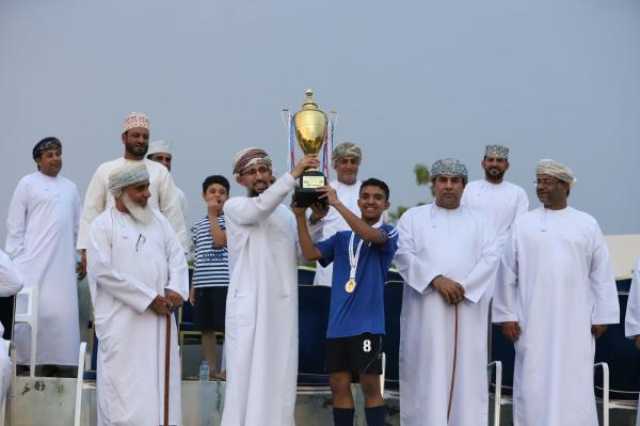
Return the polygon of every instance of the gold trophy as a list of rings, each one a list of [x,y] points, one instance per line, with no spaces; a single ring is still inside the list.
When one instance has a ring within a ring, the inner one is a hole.
[[[313,154],[317,155],[320,151],[327,135],[328,121],[327,115],[319,109],[313,98],[313,92],[310,88],[305,91],[305,97],[301,110],[296,113],[293,117],[293,123],[298,144],[305,154]],[[326,185],[326,178],[320,169],[308,169],[300,176],[299,185],[296,189],[294,196],[294,200],[297,205],[301,207],[307,207],[318,201],[320,193],[317,189]]]

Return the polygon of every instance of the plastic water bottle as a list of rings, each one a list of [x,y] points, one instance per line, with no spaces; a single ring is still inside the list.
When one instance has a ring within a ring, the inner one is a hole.
[[[208,381],[209,379],[209,366],[207,361],[203,360],[199,368],[199,380],[202,381]]]

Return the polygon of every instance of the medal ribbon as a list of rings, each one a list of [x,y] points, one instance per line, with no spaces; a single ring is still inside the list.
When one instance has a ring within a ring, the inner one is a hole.
[[[355,248],[355,251],[353,250],[355,238],[355,233],[351,232],[349,244],[348,249],[350,268],[350,274],[349,279],[355,282],[356,272],[361,250],[364,242],[365,241],[361,239],[358,243],[357,248]]]

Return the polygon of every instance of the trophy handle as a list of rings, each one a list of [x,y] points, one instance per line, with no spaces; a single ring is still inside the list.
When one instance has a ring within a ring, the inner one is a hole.
[[[330,122],[331,121],[333,126],[335,126],[337,122],[338,114],[335,110],[332,110],[328,112],[328,117]]]
[[[288,154],[287,159],[288,169],[290,173],[295,166],[295,133],[293,130],[293,124],[292,122],[293,116],[288,108],[281,108],[281,117],[284,126],[287,131],[288,145]]]
[[[287,108],[282,108],[281,111],[281,116],[282,122],[285,128],[288,128],[289,123],[288,123],[290,115],[289,109]]]
[[[330,179],[331,164],[331,156],[333,152],[334,146],[334,140],[335,126],[337,122],[338,113],[334,110],[332,110],[327,113],[328,122],[327,135],[326,141],[323,150],[322,169],[327,179]]]

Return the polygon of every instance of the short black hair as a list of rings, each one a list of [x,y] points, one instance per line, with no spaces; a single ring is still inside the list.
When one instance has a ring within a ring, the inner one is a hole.
[[[224,187],[229,194],[230,190],[230,185],[228,180],[224,176],[220,175],[212,175],[207,177],[206,177],[202,184],[202,192],[205,193],[210,185],[214,184],[218,184]]]
[[[390,191],[388,185],[383,181],[379,179],[373,178],[369,178],[362,182],[359,192],[362,192],[362,189],[367,186],[374,186],[379,188],[382,189],[385,194],[386,201],[389,201],[390,195]]]

